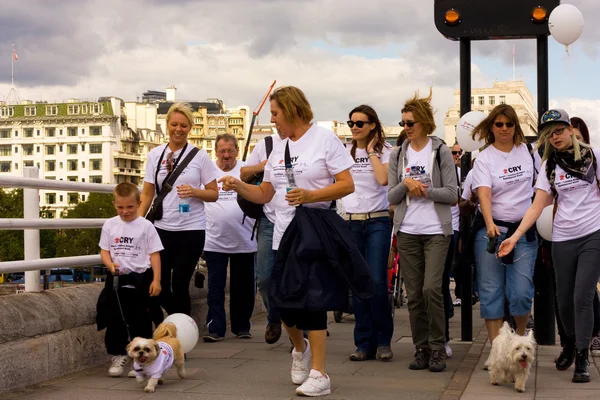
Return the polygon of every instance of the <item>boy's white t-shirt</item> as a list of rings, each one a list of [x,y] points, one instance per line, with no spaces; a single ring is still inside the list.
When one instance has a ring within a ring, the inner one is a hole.
[[[237,193],[234,191],[224,191],[222,188],[222,183],[218,183],[219,197],[217,201],[205,204],[206,222],[206,238],[204,247],[204,251],[209,251],[225,253],[249,253],[256,252],[257,248],[257,244],[256,240],[251,240],[252,232],[255,220],[248,217],[244,218],[244,214],[237,202]],[[235,167],[232,170],[225,172],[218,168],[215,160],[215,166],[218,172],[218,179],[224,176],[240,177],[240,171],[241,167],[245,166],[245,162],[237,160]]]
[[[600,230],[600,191],[596,180],[591,183],[577,178],[565,172],[558,164],[555,169],[555,189],[558,195],[557,201],[558,205],[556,214],[553,222],[552,241],[561,242],[580,238]],[[546,172],[546,161],[543,162],[536,185],[536,189],[542,190],[554,197]],[[600,157],[600,149],[592,149],[596,158]],[[596,167],[596,177],[600,177],[600,166]]]
[[[140,364],[136,361],[133,364],[133,368],[137,379],[145,377],[160,379],[165,372],[173,365],[174,359],[174,352],[170,345],[165,342],[158,342],[159,347],[160,349],[157,357],[150,365]]]
[[[466,200],[470,200],[472,193],[472,189],[473,169],[471,169],[467,174],[464,181],[462,195],[461,194],[462,199]],[[477,199],[477,208],[480,213],[481,211],[479,201]]]
[[[268,203],[264,204],[263,211],[266,217],[271,223],[275,223],[276,215],[276,205],[279,201],[282,204],[287,204],[284,197],[285,193],[276,193],[272,200]],[[265,138],[256,145],[256,146],[246,161],[246,164],[250,166],[256,165],[267,159]],[[283,139],[276,133],[271,135],[273,143],[273,149],[281,145]]]
[[[409,197],[410,201],[408,202],[405,216],[399,228],[399,232],[415,235],[428,235],[443,234],[443,229],[435,208],[434,202],[425,197]],[[403,176],[402,180],[409,178],[419,181],[428,189],[432,184],[431,174],[432,162],[432,141],[430,138],[428,143],[422,150],[417,152],[409,145],[407,148],[407,158],[408,164],[404,166]]]
[[[497,220],[509,222],[516,222],[520,221],[531,204],[533,193],[533,182],[535,171],[535,167],[530,153],[525,143],[518,146],[513,146],[512,150],[508,153],[503,152],[490,145],[478,155],[474,168],[472,188],[489,187],[492,191],[492,217]]]
[[[150,260],[150,254],[163,250],[163,246],[154,225],[149,221],[142,217],[138,217],[132,221],[128,222],[123,221],[118,215],[105,221],[101,233],[99,245],[102,250],[109,251],[113,262],[119,265],[119,269],[124,274],[128,274],[132,272],[138,273],[142,273],[151,267]]]
[[[217,170],[205,150],[200,150],[178,177],[171,192],[168,193],[163,202],[163,215],[162,219],[155,221],[154,225],[158,228],[170,231],[199,230],[204,230],[206,226],[204,210],[205,202],[195,197],[189,197],[190,215],[184,219],[179,217],[179,198],[176,187],[181,185],[188,184],[194,188],[198,188],[211,182],[217,177]],[[164,151],[158,175],[159,188],[162,189],[164,180],[167,175],[166,162],[167,156],[171,151],[166,143],[150,151],[146,164],[144,181],[156,185],[155,178],[157,165],[161,155]],[[182,149],[176,151],[173,157],[175,161],[179,158],[179,164],[194,147],[188,143],[184,154],[180,156]]]
[[[389,202],[387,198],[388,185],[382,186],[376,181],[375,173],[366,149],[355,148],[354,164],[351,171],[355,187],[355,191],[341,199],[345,213],[366,213],[380,211],[387,211],[389,208]],[[380,155],[380,160],[382,164],[388,164],[391,151],[390,145],[385,144]],[[351,146],[348,146],[348,152],[351,153]]]
[[[273,238],[273,249],[277,250],[283,234],[295,215],[296,207],[288,205],[285,200],[286,188],[288,184],[285,168],[285,149],[288,142],[295,180],[297,187],[309,190],[321,189],[332,184],[335,175],[353,167],[354,161],[338,137],[331,131],[312,123],[311,128],[298,140],[292,141],[287,138],[278,146],[274,148],[268,162],[265,166],[264,182],[271,182],[276,192],[282,195],[284,200],[276,205],[276,214]],[[307,203],[302,206],[313,208],[330,208],[332,202]]]

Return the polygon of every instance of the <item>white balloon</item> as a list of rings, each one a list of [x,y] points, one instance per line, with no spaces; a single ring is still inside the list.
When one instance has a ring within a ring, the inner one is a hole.
[[[536,225],[538,232],[542,238],[548,241],[552,241],[553,219],[553,211],[554,205],[550,205],[545,207],[541,215],[537,220]]]
[[[485,145],[484,140],[473,140],[472,135],[473,130],[486,116],[482,111],[472,111],[463,115],[458,122],[456,129],[456,139],[460,146],[464,151],[471,152],[479,149]]]
[[[572,4],[561,4],[552,11],[549,17],[548,22],[549,29],[551,34],[557,42],[567,46],[575,42],[581,35],[584,25],[584,19],[580,10]]]
[[[182,313],[176,313],[168,316],[164,321],[173,323],[177,328],[177,337],[179,340],[184,353],[191,351],[197,344],[199,337],[199,330],[195,321],[187,315]]]

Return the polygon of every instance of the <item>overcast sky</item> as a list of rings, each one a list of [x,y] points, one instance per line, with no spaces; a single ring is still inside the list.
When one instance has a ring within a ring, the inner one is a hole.
[[[459,85],[458,43],[445,39],[435,28],[433,20],[433,0],[414,1],[402,0],[203,0],[0,0],[0,98],[4,98],[10,89],[12,40],[20,58],[15,63],[15,83],[21,99],[59,101],[72,97],[87,99],[113,95],[132,102],[147,89],[162,90],[171,85],[178,87],[178,99],[198,100],[217,96],[229,106],[246,105],[254,108],[275,78],[278,85],[296,85],[306,92],[318,120],[346,120],[348,111],[360,103],[372,104],[387,125],[398,123],[402,103],[417,90],[424,94],[432,85],[438,125],[442,125],[444,114],[453,103],[453,92]],[[550,102],[586,119],[595,133],[600,127],[600,84],[598,79],[600,26],[594,19],[600,16],[600,0],[571,0],[584,14],[586,26],[581,37],[566,55],[563,47],[550,38]],[[536,97],[535,41],[515,41],[473,42],[473,87],[490,87],[495,80],[512,80],[512,44],[516,46],[518,79],[523,79]],[[263,110],[261,122],[268,122],[268,110]]]

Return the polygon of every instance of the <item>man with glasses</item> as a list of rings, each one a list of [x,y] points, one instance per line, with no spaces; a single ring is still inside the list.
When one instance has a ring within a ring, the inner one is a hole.
[[[255,290],[254,269],[254,258],[257,248],[256,241],[251,239],[254,220],[245,217],[237,202],[237,194],[233,191],[224,191],[219,183],[219,197],[216,203],[205,204],[206,218],[206,243],[204,249],[204,256],[208,269],[208,290],[207,303],[209,308],[207,318],[208,334],[203,337],[204,342],[215,342],[223,340],[226,331],[225,292],[228,263],[230,267],[230,308],[231,332],[240,339],[249,339],[251,324],[250,320],[254,307]],[[215,145],[217,157],[215,162],[218,172],[218,178],[226,175],[239,177],[243,162],[237,160],[239,150],[237,139],[232,134],[222,134],[217,136]]]
[[[460,168],[461,162],[461,158],[463,154],[463,152],[459,144],[456,142],[452,147],[451,151],[454,161],[455,165],[459,168]]]

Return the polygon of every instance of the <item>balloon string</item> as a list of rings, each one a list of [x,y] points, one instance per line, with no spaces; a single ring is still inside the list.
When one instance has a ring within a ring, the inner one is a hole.
[[[569,49],[569,45],[565,45],[565,53],[568,55],[566,56],[570,56]]]

